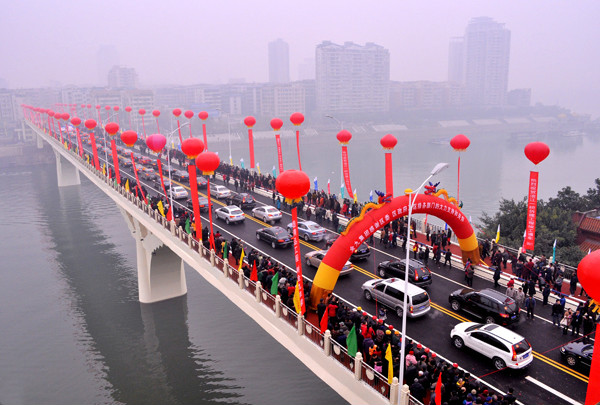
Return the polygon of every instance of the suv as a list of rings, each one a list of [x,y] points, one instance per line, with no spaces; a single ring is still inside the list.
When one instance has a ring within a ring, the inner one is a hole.
[[[513,299],[504,294],[489,288],[478,291],[468,288],[463,288],[450,293],[449,300],[451,307],[454,311],[460,311],[461,309],[483,320],[486,324],[495,323],[506,325],[519,322],[520,316],[520,309]]]
[[[431,309],[429,296],[426,291],[421,288],[411,284],[405,284],[403,279],[391,278],[384,280],[369,280],[362,285],[363,295],[368,300],[374,300],[395,310],[398,316],[402,317],[404,305],[404,295],[406,292],[407,298],[407,316],[412,318],[422,316]]]
[[[465,346],[492,359],[495,369],[500,370],[505,368],[520,369],[526,367],[532,362],[533,358],[532,347],[526,339],[512,331],[496,324],[483,324],[471,322],[462,322],[454,327],[450,333],[450,336],[455,347],[461,349]]]
[[[418,260],[413,259],[409,259],[409,274],[408,281],[413,284],[422,287],[429,286],[432,282],[431,273],[428,267]],[[389,261],[385,261],[379,264],[377,268],[377,273],[381,278],[396,277],[402,279],[405,277],[405,265],[406,259],[399,259],[401,260]]]
[[[229,205],[234,205],[238,206],[243,209],[247,208],[251,208],[255,207],[256,203],[255,199],[252,195],[245,193],[241,193],[231,192],[231,195],[226,198],[226,203]]]

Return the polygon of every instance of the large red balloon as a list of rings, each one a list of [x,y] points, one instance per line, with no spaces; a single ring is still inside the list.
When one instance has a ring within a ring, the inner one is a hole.
[[[156,117],[160,116],[160,111],[158,110],[153,110],[152,113],[154,117]]]
[[[298,126],[302,124],[304,120],[304,115],[298,112],[294,112],[290,117],[290,120],[293,124],[294,125]]]
[[[48,114],[50,117],[54,117],[55,116],[55,112],[51,110],[50,111],[49,109]]]
[[[75,126],[79,126],[81,123],[81,119],[77,117],[73,117],[71,120],[71,123]]]
[[[392,149],[396,146],[397,142],[397,138],[390,134],[386,134],[385,136],[381,138],[380,143],[384,149]]]
[[[107,105],[106,107],[105,105],[105,110],[107,111],[111,110],[111,107]]]
[[[600,301],[600,250],[597,250],[592,252],[584,257],[579,264],[577,270],[577,276],[585,292],[596,301]]]
[[[189,110],[188,110],[184,112],[184,116],[189,119],[193,118],[194,114],[193,111]]]
[[[92,105],[91,107],[91,104],[87,104],[87,108],[90,109],[91,109]]]
[[[138,137],[136,132],[132,130],[127,130],[129,131],[124,131],[121,135],[121,139],[128,147],[132,147],[135,143],[136,142]]]
[[[196,166],[201,170],[204,175],[210,175],[214,174],[214,172],[218,167],[220,163],[220,159],[216,153],[209,151],[200,154],[196,159]]]
[[[114,111],[119,111],[119,106],[115,106],[113,107]]]
[[[244,119],[244,124],[250,128],[251,128],[255,125],[256,121],[256,120],[253,116],[249,116]]]
[[[139,109],[138,113],[143,116],[144,114],[145,116],[146,111],[145,109]]]
[[[106,131],[110,136],[114,136],[118,131],[119,130],[119,126],[117,123],[113,122],[109,122],[104,127]]]
[[[527,158],[536,165],[543,161],[549,154],[550,152],[549,146],[542,142],[532,142],[525,147],[524,152]]]
[[[199,111],[198,117],[202,120],[206,120],[208,117],[208,113],[205,111],[201,111],[200,113]]]
[[[96,105],[95,108],[99,110],[101,107],[100,105]]]
[[[181,109],[177,108],[174,108],[172,112],[175,117],[179,117],[180,116],[182,112]]]
[[[276,131],[280,130],[283,125],[283,121],[281,119],[277,118],[273,118],[270,122],[271,127]]]
[[[204,148],[204,143],[198,138],[189,138],[184,140],[181,146],[182,152],[190,159],[194,159],[203,152]]]
[[[130,111],[131,113],[132,109],[130,106],[126,106],[125,109],[125,111],[129,113]]]
[[[307,194],[310,189],[311,185],[310,179],[304,171],[290,169],[292,170],[286,170],[277,176],[276,183],[276,188],[287,200],[297,200]]]
[[[470,140],[466,136],[462,134],[458,134],[451,139],[450,144],[455,151],[462,151],[466,150],[469,146],[470,144]]]
[[[146,143],[148,147],[152,150],[157,153],[161,152],[165,145],[166,145],[166,141],[167,141],[165,136],[157,133],[158,134],[153,134],[147,137],[146,139]]]
[[[347,144],[351,139],[352,138],[352,134],[349,131],[345,130],[341,130],[336,136],[339,142],[343,144]]]
[[[91,119],[87,119],[84,124],[87,129],[90,130],[94,129],[95,128],[97,124],[95,120]]]
[[[70,117],[71,116],[67,113],[63,113],[61,119],[66,120],[64,121],[68,121]]]

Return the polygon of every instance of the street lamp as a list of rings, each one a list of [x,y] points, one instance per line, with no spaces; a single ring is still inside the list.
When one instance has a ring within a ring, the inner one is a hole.
[[[333,116],[331,115],[325,115],[326,118],[329,118],[337,122],[340,127],[340,131],[343,130],[343,123]],[[343,163],[340,159],[340,185],[344,184],[343,183]],[[343,201],[343,197],[341,202],[340,200],[340,205]],[[350,193],[352,193],[352,190],[349,190]],[[340,197],[342,197],[341,194]]]
[[[410,251],[409,243],[410,239],[411,223],[411,217],[414,204],[422,187],[434,176],[449,166],[448,163],[439,163],[431,170],[430,174],[420,186],[414,191],[407,189],[406,193],[409,199],[408,222],[407,230],[405,272],[404,283],[406,288],[408,282]],[[399,373],[399,380],[400,384],[403,384],[404,378],[405,356],[406,338],[406,321],[407,315],[406,311],[407,303],[407,294],[404,294],[402,321],[402,340]],[[411,197],[414,193],[414,197],[411,202]]]
[[[170,206],[173,207],[172,186],[171,166],[170,163],[170,154],[167,150],[167,158],[168,166],[169,182],[170,186],[169,190],[169,194]],[[177,129],[172,131],[168,134],[166,135],[167,141],[167,148],[168,150],[168,143],[172,135],[183,127],[190,124],[190,122],[186,122]],[[174,219],[174,211],[173,213],[173,221]]]

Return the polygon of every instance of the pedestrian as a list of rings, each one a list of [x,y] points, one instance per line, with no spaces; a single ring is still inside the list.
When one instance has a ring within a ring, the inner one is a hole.
[[[571,309],[569,307],[564,313],[562,320],[561,319],[560,324],[562,327],[563,335],[567,335],[568,329],[570,325],[572,317],[573,314]]]
[[[572,329],[571,336],[579,336],[580,332],[580,329],[582,321],[582,315],[580,311],[576,310],[572,317],[571,322]]]
[[[557,299],[553,305],[552,308],[552,317],[553,325],[556,326],[560,326],[560,321],[563,313],[562,308],[560,304],[560,301]]]
[[[513,283],[509,286],[508,287],[505,293],[507,296],[514,299],[516,291],[515,292],[514,285],[514,280]]]
[[[501,278],[501,274],[502,272],[499,266],[496,266],[493,277],[494,281],[494,288],[500,287],[499,286],[499,279]]]
[[[465,266],[465,277],[467,285],[467,286],[471,287],[473,286],[474,270],[473,266],[471,264],[469,259],[467,259],[467,262]]]
[[[593,331],[594,325],[594,321],[592,317],[591,317],[589,313],[586,313],[583,318],[583,343],[585,344],[589,343],[590,339],[590,335]]]
[[[527,312],[527,318],[531,318],[533,321],[534,317],[534,312],[536,303],[535,299],[531,293],[526,299],[525,301],[525,305]]]
[[[576,289],[577,291],[578,280],[576,272],[574,272],[571,276],[569,290],[570,288],[570,294],[571,296],[575,295]]]
[[[447,265],[450,267],[451,267],[451,260],[452,254],[449,248],[445,251],[445,259],[444,266]]]
[[[542,305],[544,306],[548,304],[548,301],[551,290],[550,291],[550,286],[547,284],[545,284],[544,287],[543,292],[542,290],[543,301]]]
[[[515,294],[515,296],[514,298],[516,302],[518,307],[521,308],[523,307],[523,303],[525,299],[525,295],[523,291],[522,287],[519,287]]]

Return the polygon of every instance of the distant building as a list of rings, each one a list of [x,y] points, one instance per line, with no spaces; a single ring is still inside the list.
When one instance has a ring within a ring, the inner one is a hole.
[[[98,80],[98,85],[103,87],[106,85],[106,81],[108,73],[112,67],[120,64],[119,57],[119,53],[114,45],[101,45],[98,49],[96,56],[96,61]]]
[[[261,89],[261,104],[260,113],[262,116],[283,117],[287,117],[297,111],[305,111],[305,92],[304,87],[296,83],[291,83],[287,84],[282,84],[263,86]]]
[[[574,213],[572,218],[575,225],[577,234],[576,238],[576,242],[581,251],[585,253],[599,249],[600,249],[600,210],[596,209],[585,212],[578,212]]]
[[[531,106],[531,88],[525,89],[513,89],[507,93],[507,104],[512,106],[527,107]]]
[[[108,74],[108,87],[111,89],[136,89],[138,86],[138,77],[136,72],[134,68],[130,68],[121,66],[113,66],[110,70]]]
[[[269,43],[268,46],[269,70],[269,83],[287,83],[290,81],[289,68],[289,47],[287,43],[281,39],[276,39],[278,40]]]
[[[299,64],[298,71],[299,76],[298,77],[299,80],[315,80],[315,58],[305,58],[303,62]]]
[[[389,51],[381,46],[370,42],[363,46],[348,42],[340,46],[329,41],[325,41],[316,47],[316,91],[317,109],[322,112],[384,112],[389,110],[390,60]]]
[[[421,109],[453,107],[462,105],[464,101],[464,89],[461,84],[454,82],[413,81],[415,82],[392,82],[390,86],[390,110],[417,108]]]
[[[457,83],[464,84],[464,37],[455,37],[450,40],[448,63],[448,81]]]

